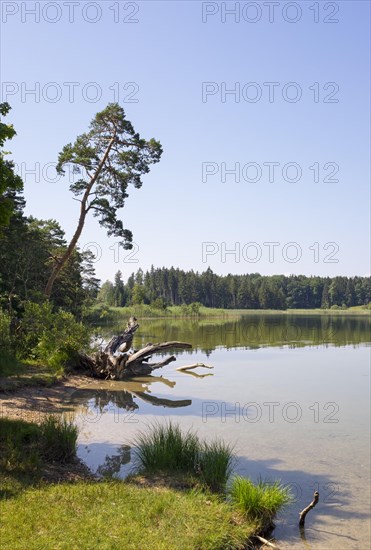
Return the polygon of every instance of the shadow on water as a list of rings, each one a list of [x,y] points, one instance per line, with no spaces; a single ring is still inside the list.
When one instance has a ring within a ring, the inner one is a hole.
[[[282,540],[289,546],[300,541],[304,544],[302,548],[311,549],[311,542],[315,542],[317,548],[343,548],[342,541],[346,539],[348,543],[347,548],[359,548],[350,544],[359,540],[348,531],[345,526],[348,522],[356,520],[366,522],[370,519],[367,510],[363,512],[355,510],[352,505],[354,497],[343,486],[339,486],[338,482],[332,474],[326,475],[300,470],[285,470],[280,467],[281,461],[277,459],[253,461],[243,457],[238,457],[236,468],[239,475],[251,478],[255,483],[261,479],[268,482],[280,480],[283,485],[289,487],[295,501],[279,514],[276,522],[277,526],[272,535],[278,542]],[[305,528],[299,528],[299,513],[312,501],[314,491],[319,489],[320,499],[316,507],[308,513]],[[338,526],[339,522],[343,522],[344,532],[340,532],[338,528],[331,529],[332,522]],[[330,546],[317,546],[325,541]],[[331,536],[331,544],[329,539],[326,535]]]
[[[316,475],[315,480],[312,473],[301,470],[285,470],[280,468],[281,460],[275,459],[254,461],[244,457],[238,457],[235,466],[235,471],[240,475],[251,478],[256,483],[260,478],[269,483],[278,480],[284,485],[289,487],[294,499],[293,503],[280,513],[276,521],[277,527],[270,536],[276,539],[278,546],[282,540],[289,546],[301,543],[303,548],[310,550],[313,543],[316,548],[329,548],[324,543],[329,544],[329,536],[331,541],[331,547],[339,549],[343,548],[342,543],[347,543],[346,548],[359,548],[353,545],[360,540],[348,531],[341,532],[335,527],[331,530],[331,524],[346,523],[356,519],[364,522],[368,520],[369,516],[367,512],[358,512],[350,508],[352,502],[350,494],[337,484],[331,475]],[[135,470],[135,448],[128,445],[116,446],[103,442],[84,445],[86,452],[91,453],[104,458],[96,469],[98,475],[107,478],[123,478]],[[320,488],[320,501],[314,510],[308,514],[305,528],[299,528],[299,512],[311,502],[315,488]]]

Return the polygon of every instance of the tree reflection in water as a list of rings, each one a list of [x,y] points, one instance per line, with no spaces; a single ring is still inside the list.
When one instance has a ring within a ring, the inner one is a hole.
[[[140,400],[154,405],[171,408],[189,407],[192,403],[191,399],[176,400],[158,397],[152,393],[154,383],[161,383],[172,389],[177,383],[160,376],[147,376],[123,381],[113,381],[89,380],[85,388],[78,388],[71,396],[70,403],[86,422],[95,423],[104,412],[114,409],[129,411],[134,411],[140,408]],[[114,455],[106,455],[103,463],[98,466],[96,472],[99,476],[111,478],[120,476],[122,466],[131,463],[131,445],[121,445]]]
[[[83,408],[94,409],[101,413],[111,405],[127,411],[132,411],[139,408],[138,402],[133,400],[135,396],[142,400],[155,406],[160,406],[172,408],[186,407],[192,405],[192,400],[188,399],[182,400],[175,400],[166,398],[158,397],[152,394],[151,387],[155,382],[159,382],[171,388],[175,387],[176,382],[157,376],[147,376],[145,377],[138,377],[134,379],[126,381],[98,381],[90,385],[86,388],[80,388],[75,391],[71,397],[71,401],[77,404],[81,404]]]
[[[119,449],[119,454],[110,456],[106,455],[104,463],[97,467],[96,473],[100,476],[107,478],[111,478],[120,473],[121,466],[127,464],[131,462],[131,447],[128,445],[122,445]]]

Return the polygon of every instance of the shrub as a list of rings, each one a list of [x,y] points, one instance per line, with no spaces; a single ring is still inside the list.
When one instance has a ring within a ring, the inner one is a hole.
[[[9,314],[0,310],[0,347],[3,352],[11,353],[12,341],[10,331],[10,324],[11,320]]]
[[[153,307],[155,309],[166,311],[167,307],[167,305],[165,299],[162,297],[157,297],[156,299],[151,302],[151,307]]]
[[[63,367],[73,356],[77,351],[88,348],[90,338],[89,329],[80,322],[76,321],[74,317],[71,313],[60,310],[53,313],[52,306],[48,301],[42,304],[27,302],[25,305],[25,310],[22,322],[21,338],[23,355],[44,361],[51,366],[57,368]]]
[[[23,369],[21,364],[17,360],[15,356],[14,345],[14,341],[11,332],[11,318],[9,314],[0,310],[0,376],[7,376],[21,372]]]

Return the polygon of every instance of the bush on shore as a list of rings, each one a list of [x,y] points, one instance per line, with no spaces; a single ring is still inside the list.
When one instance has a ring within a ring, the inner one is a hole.
[[[64,367],[68,362],[72,360],[77,350],[84,350],[88,349],[90,340],[90,331],[84,324],[76,320],[72,313],[61,310],[54,312],[50,302],[45,302],[41,304],[30,302],[26,302],[21,324],[19,348],[20,354],[24,357],[42,361],[56,370]]]

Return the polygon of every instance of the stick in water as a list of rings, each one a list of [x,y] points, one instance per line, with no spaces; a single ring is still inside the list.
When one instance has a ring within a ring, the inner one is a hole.
[[[208,369],[212,369],[215,367],[204,365],[206,364],[201,363],[197,363],[195,364],[178,367],[177,366],[176,370],[181,371],[185,371],[195,369],[199,367],[205,368]]]
[[[319,500],[319,492],[315,490],[313,501],[304,509],[300,512],[299,517],[300,517],[299,524],[300,527],[303,527],[305,523],[305,518],[307,514],[311,509],[315,507]]]
[[[273,543],[262,537],[258,535],[256,535],[256,538],[265,545],[267,545],[277,550],[280,550],[278,546],[274,545]]]

